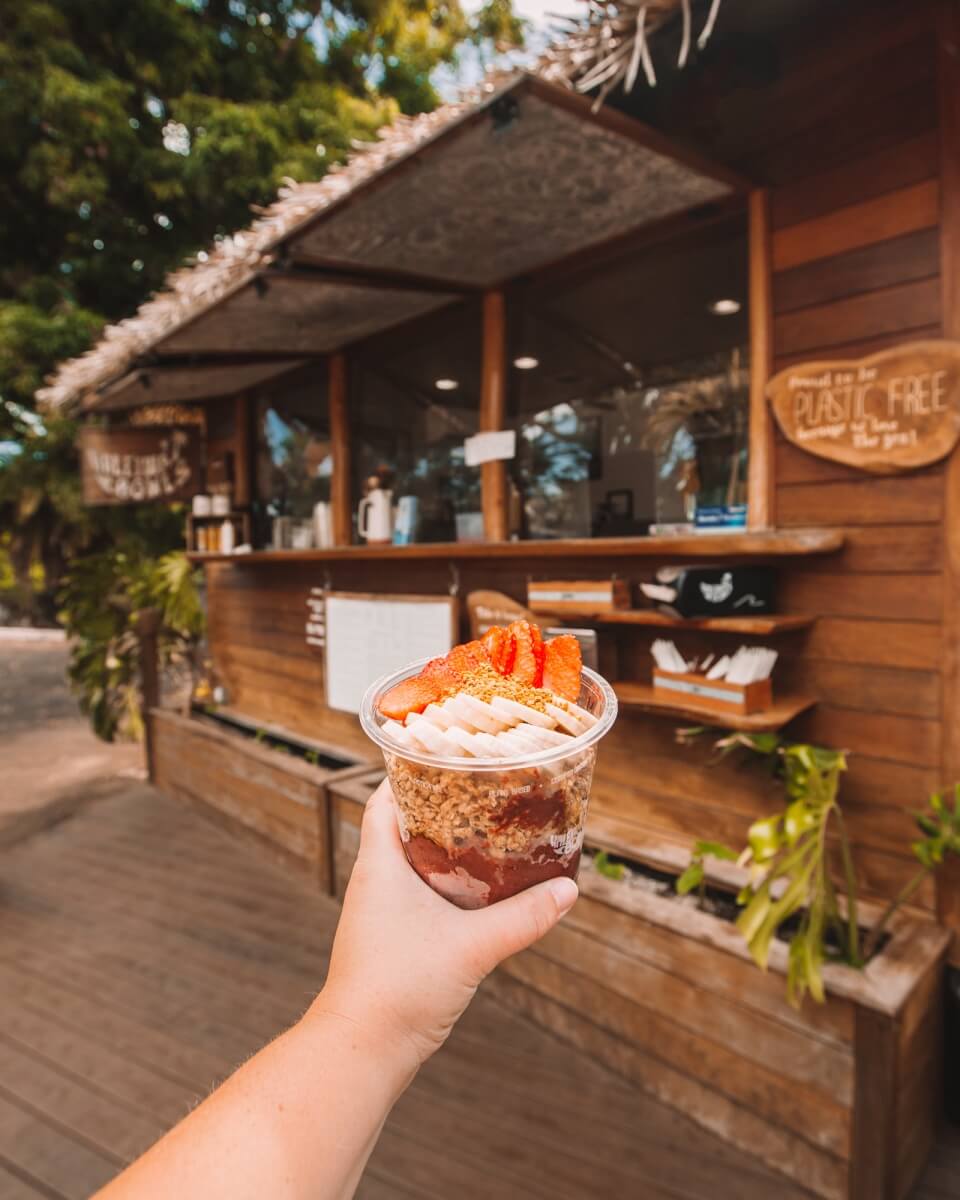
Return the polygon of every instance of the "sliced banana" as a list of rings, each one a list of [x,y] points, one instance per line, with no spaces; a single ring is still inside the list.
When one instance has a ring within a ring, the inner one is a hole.
[[[483,757],[487,756],[481,747],[474,742],[474,735],[456,726],[452,726],[442,735],[455,745],[455,755],[459,757]]]
[[[476,741],[486,752],[491,757],[501,758],[505,757],[504,752],[504,746],[499,742],[499,738],[483,732],[479,732],[473,735]]]
[[[421,717],[404,731],[431,753],[447,757],[456,757],[461,756],[461,751],[456,742],[450,739],[428,720]]]
[[[460,693],[445,705],[448,710],[452,709],[458,713],[474,728],[482,732],[493,734],[498,733],[514,722],[500,715],[487,704],[465,693]]]
[[[552,728],[556,723],[552,717],[528,706],[505,697],[495,696],[490,703],[490,707],[496,711],[503,713],[505,717],[513,718],[529,724],[546,728]]]
[[[586,731],[586,727],[571,713],[557,705],[549,703],[545,706],[547,711],[560,728],[573,736],[577,736]]]
[[[531,753],[533,748],[523,737],[515,734],[513,730],[508,730],[496,735],[494,739],[500,748],[499,757],[512,757]]]
[[[571,740],[570,736],[557,730],[553,730],[524,724],[517,727],[515,732],[534,742],[541,750],[564,744]]]
[[[445,712],[442,706],[436,703],[431,703],[426,707],[421,715],[442,731],[446,731],[455,723],[455,719],[452,715]],[[417,714],[410,714],[407,718],[407,724],[411,724],[410,717]]]
[[[412,737],[408,730],[394,720],[387,720],[382,727],[382,732],[390,737],[400,745],[410,748],[414,743]]]
[[[444,702],[443,706],[445,713],[453,719],[459,727],[471,732],[479,731],[487,732],[488,720],[483,716],[477,716],[466,702],[466,697],[461,694],[457,694]],[[492,731],[497,732],[500,726]]]
[[[497,740],[513,747],[513,754],[524,755],[539,752],[546,747],[537,739],[521,732],[520,728],[514,728],[497,736]]]
[[[586,728],[590,728],[597,723],[598,718],[580,706],[568,700],[560,699],[560,706],[564,707],[576,717]]]

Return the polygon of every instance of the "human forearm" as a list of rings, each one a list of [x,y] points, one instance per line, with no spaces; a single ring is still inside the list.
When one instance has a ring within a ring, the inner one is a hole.
[[[422,1063],[440,1047],[482,980],[496,964],[542,937],[570,907],[578,894],[573,881],[558,877],[483,910],[461,912],[424,884],[406,863],[389,789],[384,784],[370,799],[364,818],[360,854],[348,887],[324,988],[302,1020],[237,1071],[194,1112],[99,1195],[99,1200],[350,1200],[388,1112]]]
[[[345,1200],[353,1191],[390,1108],[413,1077],[415,1065],[404,1048],[377,1041],[346,1014],[325,1009],[323,993],[305,1018],[241,1067],[228,1081],[126,1172],[100,1193],[98,1200],[165,1200],[174,1195],[180,1200],[255,1200],[268,1196],[275,1200]]]

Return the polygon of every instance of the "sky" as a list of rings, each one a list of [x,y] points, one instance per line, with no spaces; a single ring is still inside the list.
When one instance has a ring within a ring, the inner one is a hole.
[[[514,9],[519,15],[528,19],[540,26],[549,25],[548,14],[555,14],[564,15],[582,13],[587,9],[582,0],[514,0]]]
[[[514,11],[531,23],[527,39],[528,45],[525,54],[516,56],[517,65],[524,65],[534,60],[546,45],[556,24],[551,18],[558,16],[583,16],[588,9],[584,0],[513,0]],[[461,55],[460,70],[456,73],[440,71],[434,78],[443,100],[454,100],[460,88],[476,83],[483,74],[482,64],[466,50]],[[469,14],[480,7],[482,0],[462,0],[463,7]]]

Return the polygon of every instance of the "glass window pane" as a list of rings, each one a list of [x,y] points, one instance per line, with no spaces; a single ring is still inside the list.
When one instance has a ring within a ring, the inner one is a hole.
[[[701,522],[745,520],[748,437],[746,272],[747,262],[745,222],[739,217],[577,275],[513,295],[509,311],[511,344],[510,419],[518,434],[518,454],[510,473],[522,497],[522,535],[537,538],[643,535],[654,525],[693,523],[699,510]]]
[[[350,357],[350,414],[353,455],[353,493],[356,506],[374,487],[390,491],[394,515],[394,539],[423,542],[482,539],[480,470],[465,466],[463,441],[478,430],[481,328],[479,306],[464,303],[356,350]]]
[[[327,367],[322,362],[310,367],[308,378],[301,378],[281,390],[280,385],[258,398],[256,414],[256,490],[261,512],[266,518],[287,517],[297,521],[311,520],[316,503],[329,500],[332,460],[326,397]]]

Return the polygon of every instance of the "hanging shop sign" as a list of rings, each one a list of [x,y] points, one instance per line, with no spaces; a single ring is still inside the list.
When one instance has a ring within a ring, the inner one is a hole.
[[[767,391],[777,422],[787,439],[809,453],[873,473],[893,473],[934,463],[949,454],[960,438],[960,342],[929,340],[905,344],[858,360],[800,363],[783,370],[770,381]]]
[[[88,505],[107,505],[181,501],[203,490],[203,445],[201,433],[194,427],[146,426],[131,428],[102,428],[89,426],[83,428],[80,435],[83,499]]]

